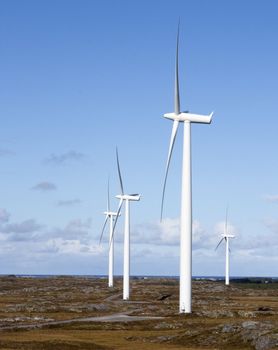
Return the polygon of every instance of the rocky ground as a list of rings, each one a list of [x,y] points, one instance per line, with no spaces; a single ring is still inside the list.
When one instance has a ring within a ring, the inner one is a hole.
[[[47,349],[63,350],[70,349],[212,349],[255,349],[259,350],[278,349],[278,283],[232,283],[228,288],[221,282],[193,281],[193,312],[189,315],[178,315],[178,281],[170,278],[135,278],[131,280],[131,301],[122,301],[122,280],[118,278],[113,289],[107,289],[107,279],[76,277],[28,278],[10,276],[0,278],[0,349],[32,349],[36,350]]]

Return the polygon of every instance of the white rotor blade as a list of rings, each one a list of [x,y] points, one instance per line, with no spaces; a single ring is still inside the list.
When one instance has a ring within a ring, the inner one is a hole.
[[[224,239],[224,237],[223,237],[218,244],[215,249],[216,251],[217,249],[221,243]]]
[[[109,183],[109,179],[108,177],[108,181],[107,196],[107,211],[110,212],[110,198]]]
[[[174,144],[178,128],[179,122],[180,121],[174,120],[172,130],[170,142],[168,156],[166,167],[165,176],[164,180],[162,197],[161,208],[161,219],[162,221],[163,208],[165,191],[167,178],[168,174],[169,166],[173,149]]]
[[[99,242],[100,245],[101,243],[104,231],[107,221],[109,217],[107,214],[106,216],[102,230]]]
[[[120,183],[121,191],[122,196],[124,193],[123,184],[121,174],[119,162],[118,151],[117,147],[116,149],[117,165],[119,179]]]
[[[178,59],[179,43],[179,30],[180,24],[178,24],[177,42],[176,47],[176,58],[175,77],[175,99],[174,97],[175,113],[176,115],[180,114],[180,104],[179,85],[179,74],[178,69],[179,63]]]
[[[227,235],[227,226],[228,212],[228,206],[227,204],[226,211],[226,215],[225,228],[225,235]]]
[[[109,245],[109,249],[110,249],[111,243],[114,237],[115,228],[117,223],[118,218],[120,213],[123,202],[123,199],[121,199],[119,203],[118,211],[117,212],[113,226],[113,228],[111,238]]]

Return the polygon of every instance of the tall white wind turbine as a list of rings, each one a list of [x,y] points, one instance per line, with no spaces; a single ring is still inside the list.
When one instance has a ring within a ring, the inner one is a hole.
[[[181,112],[180,107],[179,82],[178,65],[179,37],[179,26],[178,29],[176,51],[175,87],[174,107],[175,108],[173,113],[164,114],[164,117],[173,121],[172,133],[171,136],[165,175],[162,198],[161,211],[161,219],[162,219],[164,196],[170,161],[179,123],[183,123],[184,128],[183,151],[182,181],[181,202],[180,238],[180,290],[179,309],[180,313],[191,313],[191,298],[192,260],[192,206],[191,173],[191,123],[200,123],[207,124],[211,123],[213,113],[206,115],[193,114],[188,112]]]
[[[109,228],[110,226],[109,241],[109,258],[108,277],[108,286],[113,288],[114,284],[113,278],[114,272],[114,245],[113,230],[113,226],[114,218],[117,216],[117,212],[114,212],[110,210],[110,199],[109,186],[109,182],[108,180],[107,200],[107,209],[104,213],[105,217],[105,219],[101,234],[99,243],[101,243],[106,224],[109,218],[110,223]],[[119,216],[121,214],[119,213],[118,213]]]
[[[225,272],[225,285],[229,285],[229,271],[230,267],[229,254],[230,256],[229,240],[230,238],[234,238],[235,236],[231,234],[228,234],[227,218],[228,216],[228,207],[226,210],[226,219],[225,223],[224,232],[221,236],[222,237],[215,249],[216,250],[222,242],[224,239],[226,243],[226,253]]]
[[[124,236],[124,255],[123,278],[123,300],[128,300],[130,296],[130,285],[129,281],[130,275],[130,212],[129,208],[130,204],[129,201],[139,201],[141,196],[138,194],[124,194],[124,190],[123,185],[121,174],[118,154],[118,150],[116,148],[117,167],[121,190],[121,194],[116,196],[120,201],[118,209],[114,224],[113,230],[113,234],[121,208],[125,201],[125,213]]]

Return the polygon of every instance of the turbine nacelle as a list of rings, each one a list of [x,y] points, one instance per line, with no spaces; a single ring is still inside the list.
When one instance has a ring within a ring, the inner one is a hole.
[[[180,122],[186,122],[199,123],[210,124],[212,120],[213,112],[209,115],[204,115],[194,114],[187,112],[182,112],[178,114],[174,113],[168,113],[164,114],[164,116],[165,118]]]
[[[142,195],[136,194],[124,195],[124,194],[122,195],[118,195],[115,197],[123,201],[124,200],[135,201],[139,201],[141,196]]]
[[[235,236],[236,235],[228,234],[221,234],[221,237],[226,238],[234,238]]]
[[[110,216],[108,217],[113,216],[111,217],[116,216],[117,216],[117,212],[106,211],[105,210],[104,215]],[[120,216],[122,214],[119,213],[118,215]]]

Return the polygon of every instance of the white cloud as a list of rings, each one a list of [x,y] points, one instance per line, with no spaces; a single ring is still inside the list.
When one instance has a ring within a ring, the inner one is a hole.
[[[51,229],[46,232],[44,232],[43,237],[54,238],[61,238],[64,240],[73,240],[78,239],[84,242],[84,241],[88,240],[89,235],[89,231],[91,228],[91,219],[86,219],[88,220],[83,221],[79,219],[74,219],[76,220],[72,220],[66,224],[63,228],[55,228]]]
[[[161,222],[159,221],[141,224],[136,226],[132,232],[132,242],[137,243],[144,243],[169,246],[174,246],[179,245],[180,241],[180,222],[179,218],[166,218]],[[202,242],[202,237],[205,233],[205,232],[200,223],[195,219],[193,222],[193,243]]]
[[[76,271],[75,267],[71,265],[71,259],[75,259],[76,262],[80,261],[84,261],[91,256],[98,257],[102,262],[103,256],[103,249],[90,235],[91,223],[91,219],[84,220],[78,219],[69,221],[64,227],[54,228],[53,229],[39,224],[33,219],[29,219],[18,223],[0,224],[0,259],[4,260],[16,269],[16,273],[23,273],[25,267],[29,266],[27,272],[39,269],[35,265],[38,263],[44,266],[48,266],[48,261],[57,261],[61,260],[65,263],[68,255],[68,273],[72,269]],[[43,273],[43,271],[37,271],[37,273]],[[63,266],[66,269],[67,264]],[[34,265],[34,260],[37,263]]]
[[[40,224],[33,219],[25,220],[21,222],[6,223],[10,215],[4,210],[0,211],[0,216],[2,212],[3,221],[0,220],[0,239],[6,241],[18,242],[27,241],[32,241],[32,243],[37,243],[43,244],[43,242],[48,242],[52,239],[57,239],[65,242],[68,241],[78,241],[84,245],[89,244],[91,238],[90,235],[91,225],[92,223],[90,217],[86,220],[77,219],[69,221],[64,227],[49,228]]]
[[[157,231],[159,235],[159,239],[163,245],[164,244],[177,245],[179,242],[179,230],[180,224],[179,219],[177,219],[165,218],[162,222],[158,222],[157,225]]]
[[[54,238],[56,239],[52,239],[45,242],[40,252],[45,253],[69,254],[89,254],[98,255],[103,252],[103,248],[98,245],[91,242],[89,243],[83,243],[78,239],[64,240],[66,239],[60,238]]]
[[[4,233],[31,233],[39,231],[42,227],[41,225],[37,223],[34,219],[28,219],[30,220],[26,220],[20,223],[7,224],[7,225],[2,226],[1,231]]]
[[[37,233],[41,230],[43,226],[39,224],[33,219],[29,219],[18,223],[2,224],[0,227],[0,236],[1,240],[12,241],[25,241],[32,240],[36,239]]]
[[[71,220],[63,226],[53,228],[41,225],[33,219],[25,220],[21,222],[8,222],[10,215],[6,210],[2,208],[2,216],[4,220],[0,224],[0,255],[12,257],[17,261],[19,256],[28,266],[32,266],[32,261],[36,260],[43,264],[48,260],[55,261],[66,260],[68,255],[77,262],[86,261],[87,257],[94,256],[94,271],[102,271],[101,264],[106,267],[107,251],[107,245],[99,246],[97,237],[92,237],[92,219],[83,220],[79,219]],[[138,273],[149,264],[159,262],[160,267],[154,267],[156,273],[167,271],[179,271],[174,269],[178,269],[179,247],[180,241],[179,234],[179,218],[167,218],[161,222],[156,221],[138,225],[131,228],[132,235],[131,239],[132,259],[134,259],[134,267]],[[240,230],[229,222],[228,231],[238,237],[231,242],[233,264],[249,264],[252,272],[252,263],[261,261],[266,264],[277,264],[278,238],[278,220],[265,220],[265,225],[269,229],[268,233],[260,235],[240,235]],[[195,266],[208,273],[213,268],[217,269],[218,264],[223,260],[224,250],[222,246],[216,253],[215,249],[225,225],[224,221],[218,222],[209,229],[204,227],[197,219],[193,221],[193,254]],[[122,251],[122,236],[116,233],[117,242],[121,242],[115,249]],[[72,268],[70,262],[68,270],[70,272]],[[151,267],[149,273],[152,273],[153,268]]]

